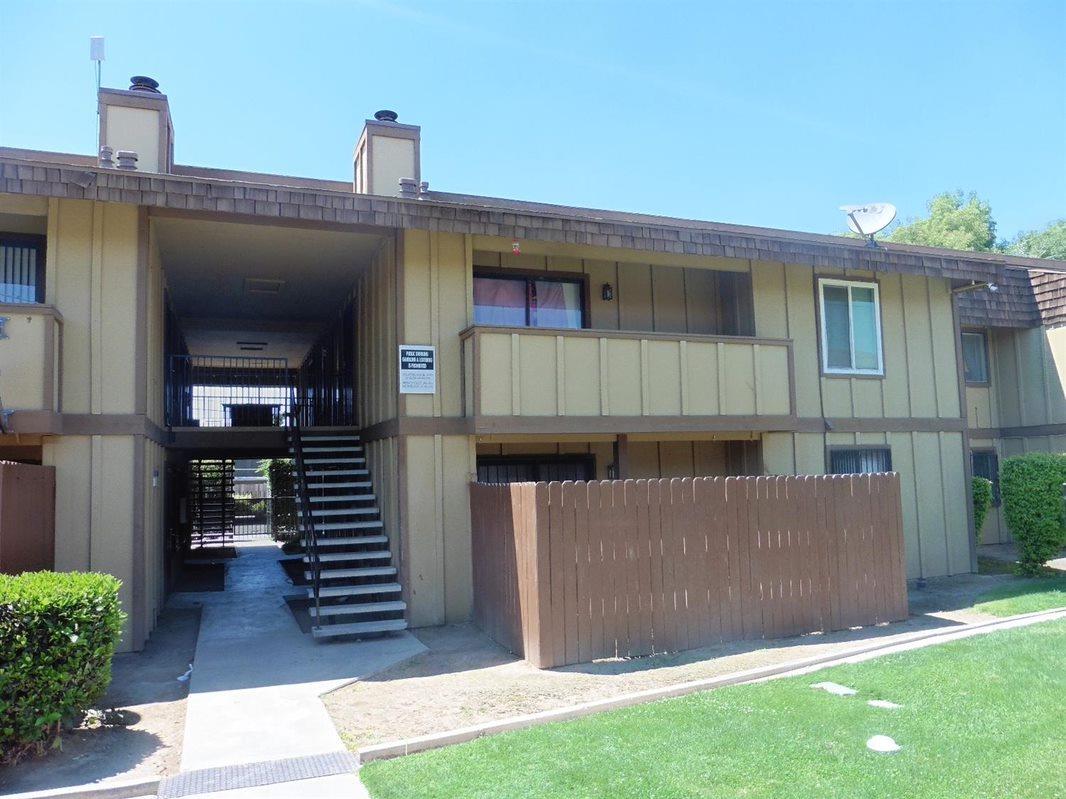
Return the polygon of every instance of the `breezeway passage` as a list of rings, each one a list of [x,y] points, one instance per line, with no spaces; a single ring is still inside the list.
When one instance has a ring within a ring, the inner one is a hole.
[[[328,692],[422,651],[426,648],[406,631],[378,640],[321,644],[302,632],[284,600],[286,594],[300,593],[289,584],[277,561],[281,552],[275,544],[237,542],[239,556],[230,564],[225,592],[175,595],[172,601],[181,604],[201,603],[203,612],[190,687],[181,770],[187,771],[342,752],[346,750],[319,697]],[[300,781],[291,796],[352,795],[359,785],[354,775],[320,777],[323,793],[316,793],[311,781]]]

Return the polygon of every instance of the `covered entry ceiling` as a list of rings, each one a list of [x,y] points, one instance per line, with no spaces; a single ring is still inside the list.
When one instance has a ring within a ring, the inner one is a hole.
[[[383,236],[361,233],[234,223],[168,216],[151,219],[165,272],[171,304],[180,321],[191,354],[287,358],[291,366],[297,366],[323,326],[338,313],[355,282],[381,244]],[[242,350],[238,342],[265,342],[262,351]]]

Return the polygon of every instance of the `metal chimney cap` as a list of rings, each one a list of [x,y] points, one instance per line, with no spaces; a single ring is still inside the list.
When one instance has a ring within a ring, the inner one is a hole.
[[[396,122],[398,118],[398,114],[395,111],[384,109],[378,111],[374,114],[374,118],[378,121],[385,122]]]
[[[136,75],[130,78],[131,85],[129,91],[140,91],[159,94],[159,82],[148,76]]]

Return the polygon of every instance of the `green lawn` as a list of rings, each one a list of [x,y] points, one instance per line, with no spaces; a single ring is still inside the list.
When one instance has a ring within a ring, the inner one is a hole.
[[[924,797],[1001,797],[1045,799],[1066,794],[1066,621],[995,633],[794,678],[717,690],[498,736],[404,758],[370,763],[360,773],[374,799],[586,797],[660,799],[679,797],[849,797]],[[904,749],[896,754],[876,754],[866,750],[866,739],[875,734],[891,735]],[[857,688],[857,696],[839,697],[808,687],[826,679]],[[903,704],[899,710],[872,709],[865,702],[876,697]]]
[[[1003,617],[1030,612],[1066,607],[1066,575],[1042,578],[1021,579],[989,591],[979,596],[974,609],[981,612]]]

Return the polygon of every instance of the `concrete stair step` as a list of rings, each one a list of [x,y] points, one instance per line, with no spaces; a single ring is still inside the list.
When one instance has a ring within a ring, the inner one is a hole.
[[[368,469],[352,469],[348,470],[336,469],[334,470],[309,470],[305,473],[307,477],[328,477],[351,476],[364,476],[369,474]]]
[[[379,612],[393,612],[406,610],[406,603],[401,600],[392,601],[372,602],[367,603],[326,605],[319,608],[312,606],[308,609],[312,617],[323,617],[347,615],[354,615]]]
[[[372,481],[349,481],[347,482],[314,482],[309,485],[309,489],[320,490],[331,489],[372,488],[373,486]],[[333,495],[327,495],[322,499],[326,499]],[[313,502],[315,497],[311,497]]]
[[[358,560],[375,560],[391,558],[391,551],[387,549],[383,550],[379,550],[352,552],[320,552],[318,558],[320,562],[338,562]],[[311,562],[309,556],[304,555],[303,562],[308,565]]]
[[[309,498],[309,503],[325,503],[347,501],[357,502],[362,501],[371,501],[376,499],[376,495],[372,493],[366,493],[362,494],[342,494],[323,496],[314,496]],[[302,500],[296,496],[296,504],[302,504]]]
[[[396,567],[390,566],[382,566],[380,567],[370,567],[335,569],[325,569],[320,572],[321,577],[325,579],[350,579],[380,576],[390,576],[396,574]],[[311,571],[305,571],[305,575],[306,579],[312,579],[313,576]]]
[[[380,544],[388,542],[388,537],[384,535],[369,535],[367,536],[358,536],[352,537],[348,536],[336,537],[320,537],[317,542],[319,547],[330,546],[346,546],[366,544]],[[301,538],[301,544],[306,547],[306,541]]]
[[[405,619],[364,622],[357,622],[345,624],[335,624],[312,627],[312,633],[315,638],[325,638],[349,635],[356,635],[382,632],[399,631],[407,628],[407,623]]]
[[[361,452],[364,448],[360,445],[354,446],[302,446],[303,452],[323,452],[330,453],[353,452]]]
[[[399,593],[402,589],[399,583],[395,582],[378,583],[355,585],[323,586],[320,591],[320,599],[333,599],[350,596],[359,596],[375,594]],[[308,598],[313,599],[313,588],[307,588]]]
[[[304,463],[317,465],[324,464],[361,464],[365,463],[365,458],[345,457],[333,458],[323,457],[304,458]]]
[[[353,515],[367,515],[379,513],[379,509],[374,505],[369,507],[359,507],[334,509],[314,508],[310,511],[313,517],[323,517]]]
[[[301,442],[323,442],[327,441],[350,442],[357,442],[361,441],[361,436],[356,434],[342,434],[316,433],[311,432],[302,434]]]
[[[313,526],[316,532],[331,530],[344,530],[367,529],[380,528],[384,526],[382,520],[372,520],[370,521],[330,522],[326,522],[319,524],[317,523]],[[302,532],[302,522],[298,522],[298,530]]]

